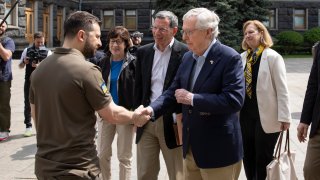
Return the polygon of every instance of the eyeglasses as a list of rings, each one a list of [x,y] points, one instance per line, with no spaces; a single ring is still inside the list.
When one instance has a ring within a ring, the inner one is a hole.
[[[181,35],[185,35],[184,34],[187,36],[190,36],[197,30],[199,29],[194,29],[192,30],[182,30],[180,31]]]
[[[170,29],[168,28],[160,27],[152,26],[150,29],[154,31],[157,31],[158,30],[162,33],[164,33],[168,31]]]
[[[114,45],[115,44],[120,45],[124,42],[123,41],[122,39],[118,39],[116,40],[110,40],[110,45]]]

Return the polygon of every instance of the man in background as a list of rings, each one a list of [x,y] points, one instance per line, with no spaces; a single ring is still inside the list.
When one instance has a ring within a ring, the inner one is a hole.
[[[11,65],[12,67],[12,55],[15,50],[15,45],[13,40],[5,35],[5,34],[7,27],[7,23],[5,22],[4,21],[0,27],[0,141],[3,141],[8,139],[10,130],[11,120],[11,109],[10,104],[11,92],[12,70]],[[4,20],[0,19],[0,23]]]
[[[143,33],[138,32],[140,31],[136,31],[132,33],[131,36],[132,41],[134,46],[140,47],[142,45],[140,45],[142,41],[143,35]]]
[[[52,54],[53,53],[44,46],[45,40],[44,34],[41,32],[35,32],[33,38],[34,42],[32,46],[24,49],[24,50],[21,55],[19,66],[20,68],[24,68],[25,66],[25,74],[24,95],[24,119],[24,123],[26,127],[26,129],[24,135],[26,137],[30,137],[32,134],[31,112],[29,98],[30,78],[31,74],[43,59]]]

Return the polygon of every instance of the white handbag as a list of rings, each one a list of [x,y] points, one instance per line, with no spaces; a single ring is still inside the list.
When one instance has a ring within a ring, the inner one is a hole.
[[[270,162],[266,168],[267,171],[267,175],[266,180],[296,180],[298,179],[296,173],[294,165],[295,156],[295,152],[291,152],[290,149],[289,130],[287,130],[285,145],[284,151],[281,154],[281,148],[284,131],[281,132],[276,146],[276,150],[274,154],[274,160]]]

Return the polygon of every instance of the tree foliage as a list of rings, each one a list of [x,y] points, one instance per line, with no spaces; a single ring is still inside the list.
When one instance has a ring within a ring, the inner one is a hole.
[[[220,17],[220,21],[219,28],[220,34],[217,38],[224,44],[230,46],[236,49],[236,50],[240,50],[239,35],[239,31],[235,26],[235,25],[239,20],[239,16],[235,15],[237,14],[237,9],[238,1],[236,0],[216,0],[214,1],[210,1],[207,5],[212,8],[210,8],[210,10],[214,10],[216,14]]]
[[[197,0],[157,0],[156,5],[155,14],[160,11],[163,10],[167,10],[172,12],[178,17],[179,23],[179,29],[180,30],[181,30],[182,24],[182,18],[185,13],[191,9],[197,7],[199,7]],[[181,40],[181,36],[182,38],[180,31],[179,30],[176,37],[177,39]]]
[[[223,43],[234,48],[239,51],[242,38],[243,38],[242,27],[243,23],[248,20],[254,20],[265,21],[268,14],[269,13],[268,8],[270,2],[267,0],[156,0],[156,12],[163,10],[168,10],[174,12],[178,16],[179,20],[179,29],[181,29],[182,23],[182,18],[185,13],[192,8],[197,7],[204,7],[210,10],[214,10],[219,16],[221,20],[219,26],[220,36],[219,34],[218,39]],[[181,35],[178,33],[178,39],[181,39]]]

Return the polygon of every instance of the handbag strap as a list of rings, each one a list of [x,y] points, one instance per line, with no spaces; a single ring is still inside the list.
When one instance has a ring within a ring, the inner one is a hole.
[[[286,133],[287,131],[286,138],[285,147],[285,151],[287,151],[289,156],[291,155],[290,148],[290,142],[289,129],[287,129]]]
[[[276,145],[276,150],[274,154],[274,158],[278,159],[279,161],[281,150],[282,141],[283,135],[283,131],[281,131],[279,136],[278,141]]]

